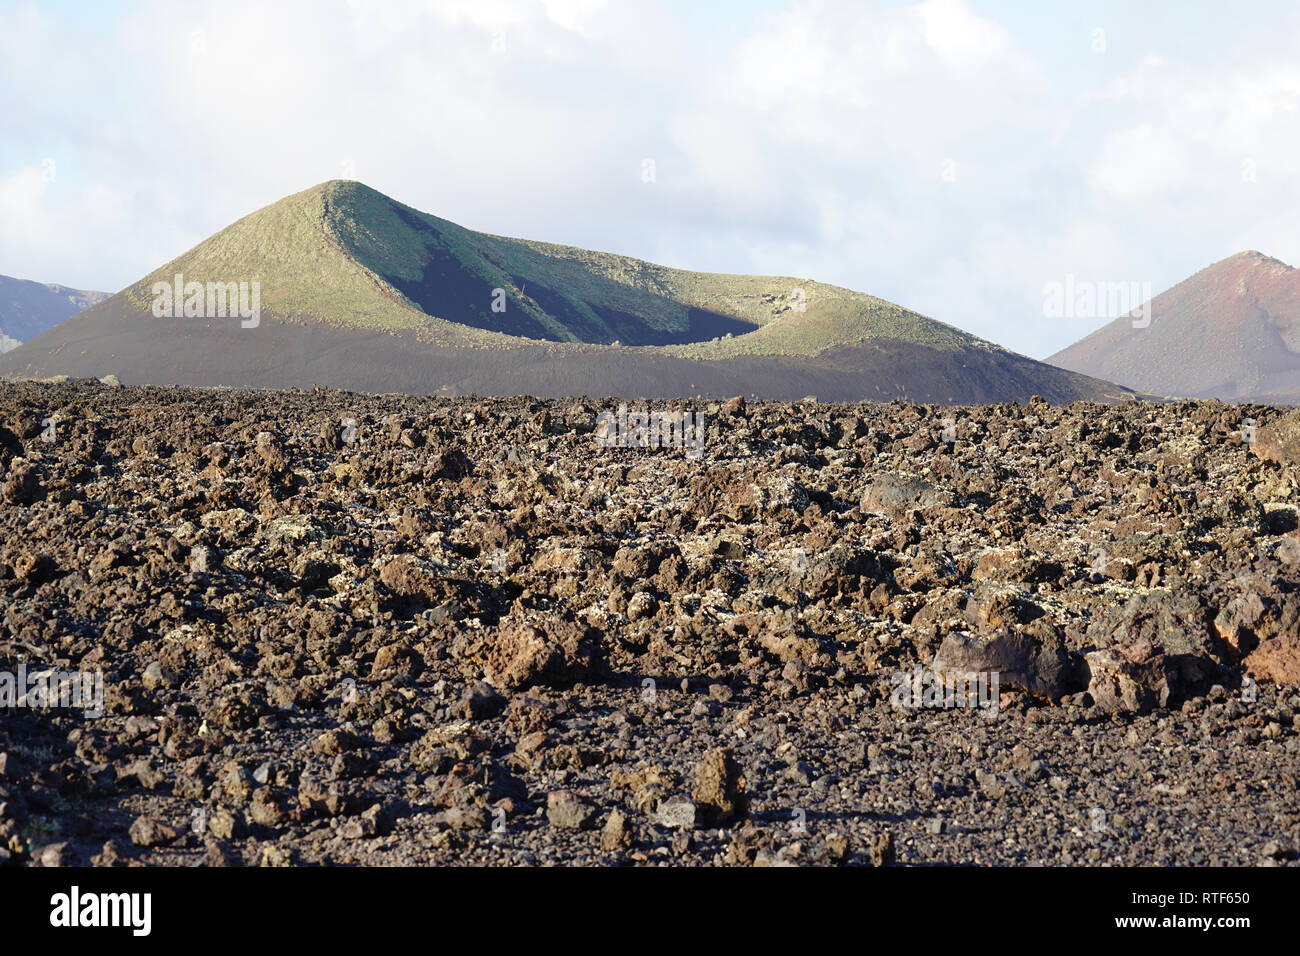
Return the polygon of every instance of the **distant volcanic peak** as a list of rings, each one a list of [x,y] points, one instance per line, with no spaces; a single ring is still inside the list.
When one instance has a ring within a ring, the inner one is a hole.
[[[1217,397],[1227,401],[1272,399],[1289,403],[1300,390],[1300,271],[1277,259],[1249,249],[1212,264],[1155,297],[1149,327],[1131,327],[1122,320],[1113,321],[1047,359],[1053,365],[1112,381],[1146,392],[1180,397]]]
[[[1279,266],[1289,270],[1293,268],[1281,260],[1256,250],[1248,250],[1237,254],[1224,261],[1229,262],[1236,260],[1248,260],[1271,266]]]
[[[1233,279],[1248,283],[1256,281],[1266,281],[1289,277],[1297,270],[1281,260],[1254,250],[1248,250],[1221,260],[1200,271],[1197,275],[1218,279]]]
[[[1204,271],[1210,287],[1249,301],[1270,312],[1292,313],[1300,309],[1300,271],[1275,258],[1252,252],[1232,257]],[[1213,293],[1206,293],[1208,297],[1213,297]]]
[[[1227,257],[1216,262],[1206,268],[1211,268],[1226,263],[1231,263],[1243,261],[1250,261],[1267,260],[1272,258],[1257,250],[1244,250]]]
[[[108,293],[73,288],[58,284],[0,276],[0,351],[7,351],[21,342],[33,338],[77,313],[108,298]]]

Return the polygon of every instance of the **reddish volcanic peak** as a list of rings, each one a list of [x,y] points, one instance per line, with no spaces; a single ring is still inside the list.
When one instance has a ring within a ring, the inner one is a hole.
[[[1150,322],[1138,327],[1128,316],[1114,320],[1078,342],[1046,359],[1052,364],[1145,391],[1174,396],[1288,402],[1300,401],[1300,271],[1277,259],[1250,249],[1217,262],[1155,297],[1150,304]]]

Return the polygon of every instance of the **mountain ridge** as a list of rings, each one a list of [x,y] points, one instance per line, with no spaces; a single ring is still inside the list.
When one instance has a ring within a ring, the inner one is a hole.
[[[0,275],[0,353],[6,352],[20,344],[44,332],[73,315],[108,298],[111,293],[78,289],[55,283],[46,283]]]
[[[124,382],[274,386],[304,383],[309,374],[351,389],[454,393],[508,389],[510,394],[566,395],[587,383],[606,382],[627,394],[738,393],[797,398],[809,393],[801,377],[844,399],[911,396],[947,401],[1018,398],[1127,400],[1133,392],[1046,366],[955,328],[864,293],[792,277],[699,273],[616,254],[481,233],[400,203],[360,183],[332,179],[242,217],[82,315],[0,360],[0,375],[37,377],[115,374]],[[258,282],[262,309],[257,329],[242,329],[225,317],[154,319],[151,309],[155,283],[171,284],[178,273],[186,283]],[[485,352],[500,353],[494,362],[464,356]]]

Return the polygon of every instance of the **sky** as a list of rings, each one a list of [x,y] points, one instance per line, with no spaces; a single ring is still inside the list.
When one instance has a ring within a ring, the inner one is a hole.
[[[481,231],[605,250],[692,270],[797,276],[868,292],[1040,359],[1104,324],[1115,311],[1063,317],[1046,306],[1049,289],[1066,283],[1125,283],[1157,293],[1221,259],[1249,248],[1300,265],[1300,6],[1290,0],[1091,2],[708,0],[223,0],[0,2],[0,274],[111,292],[123,288],[250,211],[328,179],[357,179],[409,205]]]

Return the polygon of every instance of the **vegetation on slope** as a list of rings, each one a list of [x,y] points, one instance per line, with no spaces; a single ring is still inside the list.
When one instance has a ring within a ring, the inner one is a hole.
[[[674,269],[618,255],[476,232],[404,205],[358,182],[332,181],[303,191],[247,216],[132,286],[126,293],[139,308],[150,308],[152,284],[183,273],[186,281],[260,281],[263,309],[283,320],[394,332],[415,330],[422,340],[441,345],[511,347],[541,340],[584,349],[596,345],[654,346],[679,357],[715,360],[747,355],[814,355],[829,348],[881,339],[940,347],[1001,349],[968,334],[869,295],[797,278],[713,274]]]

